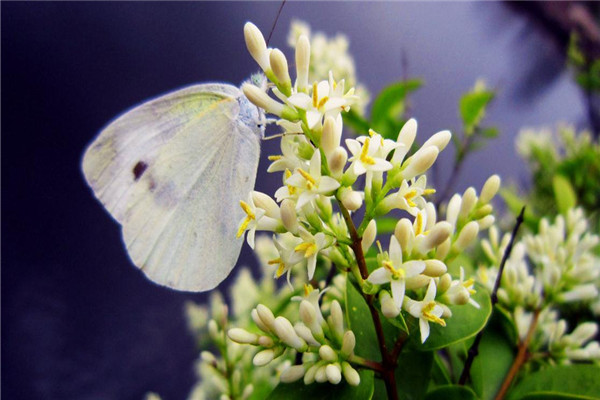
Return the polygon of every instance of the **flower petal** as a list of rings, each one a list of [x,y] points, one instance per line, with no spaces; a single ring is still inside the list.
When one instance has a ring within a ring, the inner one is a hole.
[[[420,318],[419,321],[420,330],[422,343],[424,343],[428,337],[430,333],[430,329],[428,321],[423,318]]]
[[[424,261],[412,260],[414,261],[409,261],[403,264],[402,267],[406,272],[406,276],[408,277],[412,277],[417,275],[424,271],[426,265]]]
[[[405,289],[405,284],[404,280],[400,279],[402,280],[395,280],[391,281],[392,296],[395,304],[398,309],[401,309],[403,300],[404,299]]]
[[[383,267],[380,267],[372,272],[367,279],[370,282],[374,284],[382,284],[390,282],[391,278],[391,275],[389,271]]]
[[[319,184],[319,188],[318,192],[323,194],[331,192],[337,189],[340,185],[340,183],[336,180],[332,178],[327,176],[322,176]]]

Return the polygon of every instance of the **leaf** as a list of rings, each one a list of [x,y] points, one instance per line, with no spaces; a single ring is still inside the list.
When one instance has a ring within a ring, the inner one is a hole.
[[[422,344],[417,330],[412,331],[411,340],[415,348],[421,351],[426,351],[440,349],[446,347],[451,344],[463,341],[474,336],[484,328],[491,314],[491,302],[490,297],[487,291],[483,286],[476,284],[476,292],[472,297],[480,306],[479,310],[470,304],[449,306],[453,316],[446,320],[445,328],[438,324],[430,323],[430,334],[426,341]]]
[[[485,128],[480,130],[481,135],[486,138],[493,139],[491,138],[496,138],[499,134],[499,129],[495,127],[487,127]]]
[[[407,96],[421,87],[423,83],[420,79],[414,79],[395,83],[383,89],[375,100],[372,107],[371,114],[371,127],[385,138],[391,139],[395,140],[402,124],[404,123],[400,120],[404,114]]]
[[[381,361],[381,354],[378,346],[378,342],[370,311],[368,305],[363,297],[354,286],[350,278],[346,278],[346,315],[348,324],[348,328],[354,332],[356,339],[355,353],[359,356],[376,361]]]
[[[593,365],[581,365],[559,366],[542,370],[531,374],[524,377],[522,381],[510,392],[508,398],[513,400],[527,398],[545,398],[550,399],[559,398],[597,399],[600,392],[600,367]]]
[[[514,348],[506,337],[499,333],[500,327],[494,326],[490,326],[484,333],[480,342],[478,350],[479,354],[474,360],[470,372],[473,388],[482,400],[493,399],[500,388],[505,377],[514,359]]]
[[[430,381],[433,362],[433,352],[407,351],[403,351],[398,358],[398,363],[395,372],[395,377],[398,390],[399,399],[403,400],[422,399],[424,396]]]
[[[370,127],[369,121],[364,118],[360,115],[353,108],[348,112],[342,113],[342,116],[344,125],[349,127],[358,135],[366,135]]]
[[[453,383],[448,373],[448,369],[441,356],[439,352],[434,354],[434,361],[432,369],[432,374],[433,384],[440,385],[444,385]]]
[[[466,134],[469,135],[473,133],[474,129],[481,121],[485,115],[486,108],[489,103],[494,97],[495,93],[493,91],[477,89],[464,94],[459,101],[459,106],[460,116],[461,116]]]
[[[363,400],[372,398],[374,389],[374,373],[370,370],[359,370],[360,379],[360,383],[357,387],[349,385],[345,380],[336,385],[328,383],[314,383],[306,386],[302,380],[287,384],[279,383],[266,399],[275,400],[283,399],[290,400],[316,400],[321,399],[325,400],[334,399],[348,399]]]
[[[427,400],[436,400],[440,399],[449,400],[476,400],[477,397],[473,391],[469,388],[464,386],[454,385],[448,385],[446,386],[438,387],[433,390],[429,392],[425,398]]]
[[[553,177],[552,184],[558,210],[561,214],[565,214],[571,208],[575,207],[577,203],[577,198],[574,190],[572,186],[567,178],[558,174]]]
[[[377,228],[377,232],[379,235],[393,233],[395,229],[396,225],[398,221],[398,218],[388,217],[378,217],[380,218],[376,218]]]

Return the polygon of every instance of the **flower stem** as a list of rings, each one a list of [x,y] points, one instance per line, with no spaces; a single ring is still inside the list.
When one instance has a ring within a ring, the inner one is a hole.
[[[494,400],[502,400],[505,396],[521,366],[527,361],[528,348],[538,323],[540,311],[539,309],[534,311],[533,318],[528,330],[525,340],[522,341],[519,346],[517,355],[496,396]]]

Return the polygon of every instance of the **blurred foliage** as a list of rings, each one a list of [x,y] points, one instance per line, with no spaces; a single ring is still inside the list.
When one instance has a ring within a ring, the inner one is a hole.
[[[586,54],[582,48],[580,37],[576,32],[572,32],[567,50],[567,56],[568,64],[574,69],[576,82],[585,90],[589,92],[600,92],[600,58],[595,58]]]

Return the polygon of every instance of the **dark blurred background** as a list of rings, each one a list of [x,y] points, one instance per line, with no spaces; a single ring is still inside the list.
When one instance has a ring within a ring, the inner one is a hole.
[[[198,353],[186,327],[182,304],[189,299],[204,301],[207,295],[180,293],[154,285],[130,264],[120,238],[120,229],[93,197],[80,172],[81,152],[105,124],[121,112],[146,99],[192,83],[211,81],[239,83],[258,69],[244,48],[242,27],[250,19],[267,34],[279,9],[280,2],[242,3],[145,3],[1,2],[2,110],[2,396],[7,399],[140,399],[150,389],[169,399],[185,398],[195,380],[193,365]],[[460,128],[456,101],[480,77],[499,90],[487,120],[500,128],[501,136],[466,162],[456,190],[464,190],[469,184],[479,188],[490,174],[499,173],[505,180],[526,184],[526,170],[514,150],[514,137],[522,126],[553,126],[562,120],[582,127],[588,124],[585,99],[565,67],[566,28],[560,23],[569,13],[547,14],[543,6],[496,3],[312,3],[289,2],[284,8],[270,44],[290,53],[285,40],[292,17],[307,21],[315,31],[347,34],[359,78],[373,93],[404,76],[425,78],[426,85],[412,99],[421,142],[438,130]],[[266,163],[261,162],[257,186],[262,192],[273,193],[280,176],[265,177]],[[446,179],[453,155],[449,148],[440,160],[442,179]],[[246,247],[238,263],[255,266],[256,262]],[[277,153],[277,141],[265,143],[265,154]],[[402,53],[408,61],[403,69]]]

